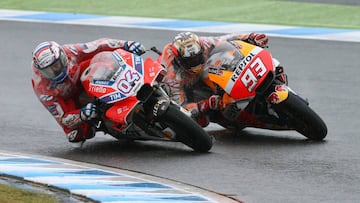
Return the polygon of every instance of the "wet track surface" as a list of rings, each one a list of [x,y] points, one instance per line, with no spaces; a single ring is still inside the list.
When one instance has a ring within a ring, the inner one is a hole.
[[[172,38],[176,32],[133,29],[47,24],[0,21],[0,54],[2,65],[0,77],[0,113],[1,149],[5,150],[58,157],[132,170],[183,182],[233,196],[246,202],[266,203],[287,202],[356,202],[360,199],[360,170],[359,107],[360,43],[291,39],[270,37],[270,52],[283,63],[288,74],[290,87],[308,99],[312,108],[324,119],[328,126],[328,135],[324,142],[311,142],[295,132],[280,132],[250,129],[246,129],[238,135],[232,135],[226,131],[209,129],[216,138],[216,142],[209,154],[196,154],[181,144],[173,143],[139,142],[129,143],[117,141],[110,137],[100,134],[85,144],[82,150],[74,149],[67,142],[63,133],[50,115],[37,100],[32,90],[30,80],[30,70],[31,52],[38,43],[45,40],[54,40],[60,43],[85,42],[102,37],[140,40],[148,47],[154,46],[161,47]]]

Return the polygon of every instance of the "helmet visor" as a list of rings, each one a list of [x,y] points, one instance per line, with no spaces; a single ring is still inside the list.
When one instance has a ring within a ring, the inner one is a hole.
[[[40,71],[46,78],[51,79],[55,79],[61,75],[65,70],[66,72],[66,66],[60,62],[62,61],[60,60],[56,60],[54,63],[44,68],[40,69]]]
[[[204,63],[204,57],[202,53],[194,56],[186,57],[178,57],[180,65],[184,67],[186,69],[190,69],[198,67],[199,65]]]

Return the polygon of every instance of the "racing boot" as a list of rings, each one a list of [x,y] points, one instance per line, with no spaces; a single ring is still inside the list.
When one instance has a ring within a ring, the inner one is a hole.
[[[201,114],[195,118],[194,118],[197,123],[202,127],[204,128],[208,126],[210,122],[210,121],[209,117],[205,114],[201,113],[203,114]]]

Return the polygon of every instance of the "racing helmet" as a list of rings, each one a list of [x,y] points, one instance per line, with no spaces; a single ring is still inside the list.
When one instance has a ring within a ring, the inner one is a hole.
[[[48,41],[39,44],[33,51],[33,63],[35,68],[40,71],[41,74],[46,78],[57,84],[62,83],[67,78],[68,70],[67,66],[68,64],[68,59],[62,47],[57,43],[53,41]]]
[[[195,73],[199,73],[202,69],[204,61],[205,61],[204,56],[204,49],[201,43],[199,36],[193,33],[189,32],[182,32],[175,36],[175,37],[172,44],[172,52],[174,53],[176,62],[187,71],[191,71]]]

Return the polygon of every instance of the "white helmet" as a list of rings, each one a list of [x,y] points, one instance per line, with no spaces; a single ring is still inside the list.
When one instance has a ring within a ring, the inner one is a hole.
[[[174,40],[173,41],[172,52],[174,53],[176,62],[182,67],[186,69],[186,70],[190,70],[198,74],[201,70],[202,65],[204,62],[204,49],[200,41],[200,39],[196,34],[189,32],[182,32],[175,36]]]
[[[33,59],[34,67],[39,70],[44,77],[56,83],[62,83],[67,78],[67,74],[68,68],[67,69],[68,60],[66,55],[62,47],[57,43],[53,41],[48,41],[40,44],[34,49],[33,54]]]

